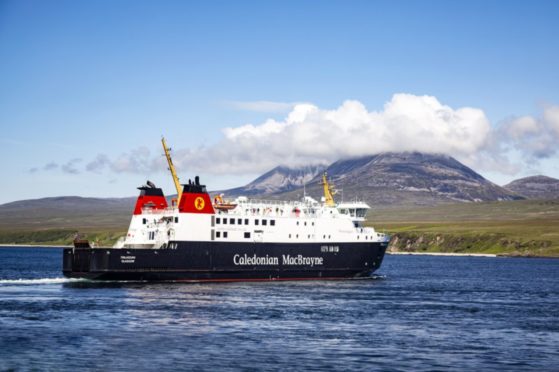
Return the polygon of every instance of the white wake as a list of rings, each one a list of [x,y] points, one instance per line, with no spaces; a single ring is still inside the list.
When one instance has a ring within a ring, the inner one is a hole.
[[[86,281],[86,279],[57,277],[59,278],[50,278],[28,279],[23,278],[17,279],[0,279],[0,285],[26,285],[49,284],[62,284],[66,283]]]

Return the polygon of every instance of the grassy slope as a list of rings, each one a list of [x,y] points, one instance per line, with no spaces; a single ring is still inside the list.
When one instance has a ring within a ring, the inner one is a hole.
[[[76,233],[79,232],[92,241],[97,241],[103,245],[111,245],[121,236],[125,235],[130,219],[130,210],[109,212],[86,213],[82,212],[70,213],[39,213],[29,216],[0,216],[0,244],[37,244],[60,245],[70,245]]]
[[[369,218],[370,223],[379,229],[393,233],[395,237],[391,244],[391,249],[407,251],[452,252],[493,253],[511,255],[544,256],[559,256],[559,200],[528,201],[516,201],[481,203],[451,204],[432,207],[380,210],[375,211]]]

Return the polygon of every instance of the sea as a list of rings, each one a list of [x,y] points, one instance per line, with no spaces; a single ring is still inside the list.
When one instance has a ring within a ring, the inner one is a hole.
[[[0,248],[0,370],[81,371],[158,370],[235,371],[242,370],[301,371],[330,370],[437,371],[470,370],[559,370],[559,259],[423,256],[387,255],[380,270],[372,277],[358,280],[198,284],[123,282],[104,283],[63,278],[61,272],[62,250],[58,248],[15,248]]]

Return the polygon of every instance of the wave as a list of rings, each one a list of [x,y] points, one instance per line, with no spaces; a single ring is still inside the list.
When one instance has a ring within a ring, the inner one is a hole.
[[[48,284],[60,284],[76,282],[81,282],[86,281],[85,279],[57,277],[58,278],[46,278],[30,279],[26,278],[14,279],[0,279],[0,285],[25,285]]]

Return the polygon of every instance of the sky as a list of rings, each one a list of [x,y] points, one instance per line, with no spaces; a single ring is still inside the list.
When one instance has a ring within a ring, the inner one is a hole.
[[[182,182],[198,174],[210,190],[241,186],[277,165],[297,166],[329,163],[340,158],[368,155],[386,151],[418,151],[449,154],[499,185],[524,176],[543,174],[559,179],[559,2],[555,1],[222,1],[131,1],[0,0],[0,203],[53,196],[123,197],[136,195],[136,188],[150,179],[168,194],[175,192],[159,141],[163,135],[173,150],[173,158]]]

